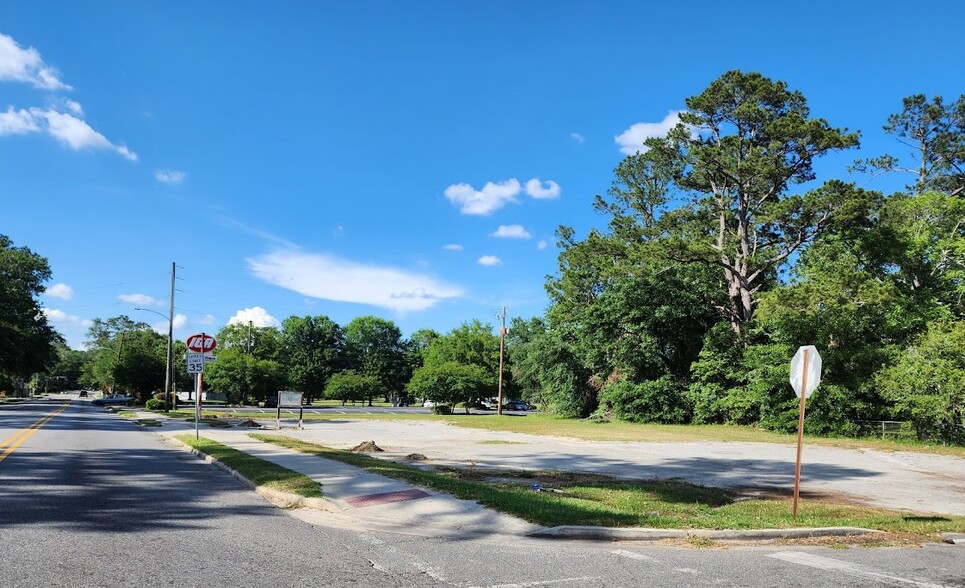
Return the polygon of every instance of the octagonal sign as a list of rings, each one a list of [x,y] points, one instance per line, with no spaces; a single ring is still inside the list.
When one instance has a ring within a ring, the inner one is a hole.
[[[807,386],[804,392],[804,398],[808,398],[821,382],[822,359],[814,345],[809,346],[801,346],[792,359],[790,366],[790,382],[797,396],[801,398],[802,392],[802,386],[805,373],[807,374]],[[807,358],[807,364],[805,367],[805,355]]]

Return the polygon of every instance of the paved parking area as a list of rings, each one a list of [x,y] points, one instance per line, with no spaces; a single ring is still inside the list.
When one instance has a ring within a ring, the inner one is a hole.
[[[442,423],[380,420],[346,420],[308,422],[303,431],[285,428],[282,433],[327,446],[348,449],[363,441],[373,441],[386,452],[374,456],[396,458],[419,452],[435,464],[466,466],[590,472],[631,479],[678,478],[703,485],[731,488],[758,488],[790,492],[793,486],[796,445],[718,442],[663,443],[643,442],[600,442],[463,428]],[[812,493],[836,493],[867,504],[928,513],[965,515],[965,459],[920,453],[841,449],[804,445],[802,472],[802,497]]]

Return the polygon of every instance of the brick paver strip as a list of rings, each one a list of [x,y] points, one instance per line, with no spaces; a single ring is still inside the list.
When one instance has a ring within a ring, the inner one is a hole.
[[[413,489],[409,490],[381,493],[347,498],[346,502],[354,507],[359,508],[375,505],[418,499],[431,496],[430,494],[418,489]]]

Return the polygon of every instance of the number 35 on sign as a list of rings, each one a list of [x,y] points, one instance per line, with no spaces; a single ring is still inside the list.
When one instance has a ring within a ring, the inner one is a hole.
[[[205,358],[203,353],[188,353],[186,356],[187,372],[191,374],[203,373],[204,371]]]

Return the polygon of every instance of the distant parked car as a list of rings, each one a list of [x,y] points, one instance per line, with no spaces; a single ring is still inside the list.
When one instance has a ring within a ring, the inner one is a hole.
[[[523,411],[530,410],[531,406],[527,403],[522,401],[510,401],[504,404],[504,409],[508,410],[519,411]]]
[[[87,398],[88,396],[88,391],[86,390],[81,390],[79,393],[79,397],[82,398]]]
[[[125,395],[114,395],[95,399],[91,401],[91,404],[99,406],[116,405],[124,405],[132,403],[135,399],[131,396]]]
[[[277,408],[278,399],[277,395],[273,395],[266,397],[264,404],[264,408]]]

